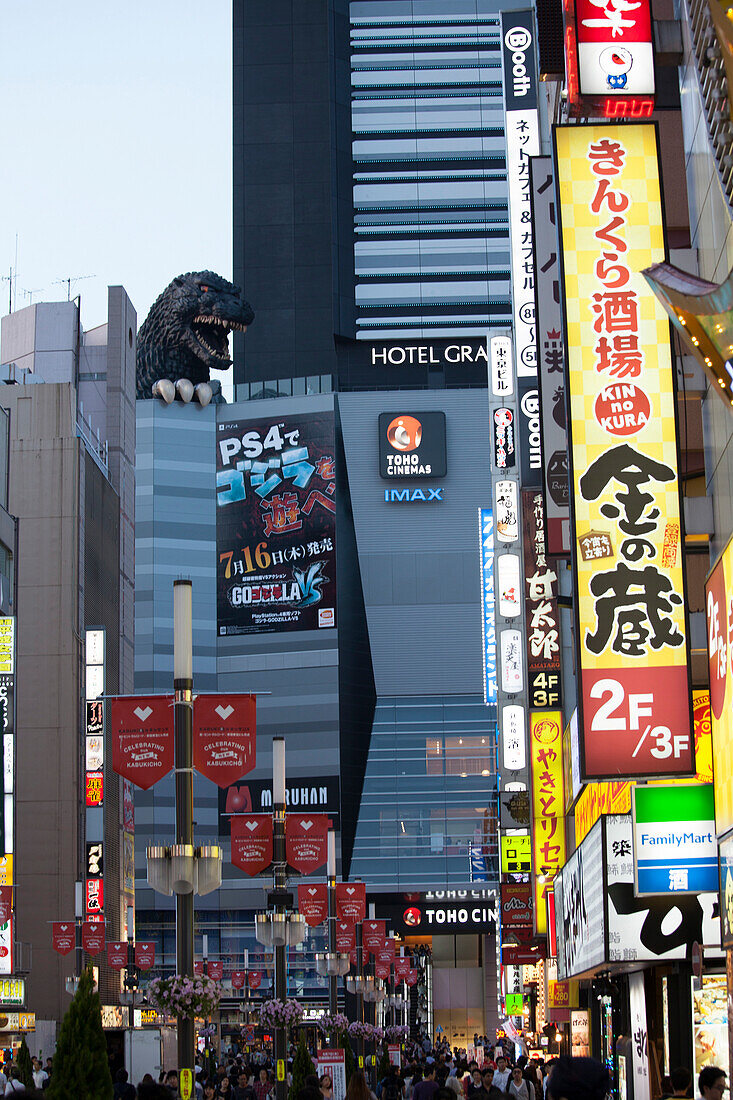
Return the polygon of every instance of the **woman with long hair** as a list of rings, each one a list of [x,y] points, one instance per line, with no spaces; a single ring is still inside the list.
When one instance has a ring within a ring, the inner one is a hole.
[[[357,1070],[352,1075],[346,1092],[346,1096],[345,1100],[377,1100],[376,1096],[370,1089],[368,1085],[363,1071]]]

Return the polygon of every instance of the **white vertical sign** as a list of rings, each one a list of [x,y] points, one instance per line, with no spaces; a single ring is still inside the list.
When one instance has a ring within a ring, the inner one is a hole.
[[[643,972],[632,972],[629,977],[630,1015],[633,1077],[633,1100],[650,1100],[650,1090],[647,1021]]]

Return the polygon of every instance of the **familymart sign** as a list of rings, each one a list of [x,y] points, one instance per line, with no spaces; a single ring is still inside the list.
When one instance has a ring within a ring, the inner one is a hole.
[[[718,890],[718,872],[713,789],[712,784],[696,784],[688,786],[638,786],[633,789],[634,853],[635,893],[640,896],[676,893],[697,893]]]

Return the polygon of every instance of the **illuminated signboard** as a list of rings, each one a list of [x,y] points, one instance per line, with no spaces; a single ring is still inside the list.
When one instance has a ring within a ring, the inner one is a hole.
[[[380,476],[386,479],[424,477],[444,477],[446,473],[446,424],[445,413],[438,411],[425,412],[384,412],[379,415],[379,454]]]
[[[103,789],[104,781],[103,772],[86,772],[86,807],[100,806],[103,802]]]
[[[525,592],[525,616],[527,624],[527,677],[530,709],[557,708],[561,706],[561,690],[559,612],[557,600],[557,575],[548,562],[545,532],[543,496],[539,490],[522,491],[522,517],[524,552]]]
[[[620,126],[558,126],[554,131],[563,260],[568,366],[568,385],[576,608],[576,639],[580,679],[579,718],[584,778],[647,777],[694,773],[687,633],[682,558],[683,537],[679,492],[675,395],[667,315],[640,273],[643,268],[666,258],[655,130],[651,123]]]
[[[509,207],[514,346],[517,377],[537,377],[534,305],[533,260],[529,158],[540,154],[539,126],[537,107],[537,74],[534,11],[527,10],[502,13],[501,22],[506,144],[506,163],[509,192]]]
[[[532,859],[531,848],[531,836],[527,835],[501,836],[501,874],[525,874],[530,872]]]
[[[22,1006],[25,1001],[25,983],[23,978],[12,977],[0,979],[0,1004],[4,1005],[9,1005]]]
[[[482,620],[484,684],[484,699],[487,704],[495,704],[497,696],[496,661],[495,600],[494,591],[494,530],[493,513],[491,509],[479,509],[480,547],[482,602]]]
[[[713,757],[717,761],[730,761],[733,748],[733,646],[730,639],[733,632],[733,538],[725,547],[709,577],[706,586],[706,605]],[[719,836],[733,828],[733,769],[725,766],[715,768],[714,779],[716,830]]]
[[[697,893],[718,890],[718,849],[715,832],[713,784],[681,786],[655,786],[635,786],[632,795],[632,816],[634,832],[634,859],[635,891],[638,896],[678,893]]]
[[[635,0],[634,4],[619,0],[575,0],[579,87],[580,95],[622,97],[654,95],[655,88],[650,0]]]
[[[532,781],[532,810],[533,824],[532,833],[533,855],[534,910],[537,934],[546,934],[546,891],[565,861],[565,807],[562,742],[562,712],[548,711],[530,713],[530,746]]]

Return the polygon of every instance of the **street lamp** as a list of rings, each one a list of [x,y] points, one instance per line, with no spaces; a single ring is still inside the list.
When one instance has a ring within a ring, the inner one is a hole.
[[[317,974],[322,977],[336,978],[347,974],[350,968],[350,958],[348,953],[338,953],[329,951],[324,953],[316,953],[315,957]]]

